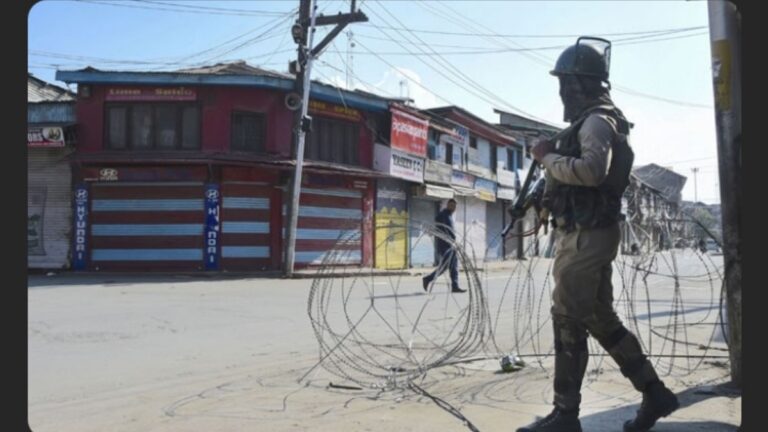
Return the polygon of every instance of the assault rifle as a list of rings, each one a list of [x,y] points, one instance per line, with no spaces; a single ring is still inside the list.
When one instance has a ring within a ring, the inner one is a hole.
[[[514,203],[507,211],[511,217],[510,221],[502,231],[501,235],[503,239],[514,226],[518,220],[522,219],[530,208],[534,207],[538,216],[542,210],[541,203],[546,185],[544,175],[539,178],[531,185],[535,174],[540,168],[539,163],[534,160],[529,169],[519,194],[516,198]],[[575,123],[555,134],[546,140],[556,142],[572,129]]]

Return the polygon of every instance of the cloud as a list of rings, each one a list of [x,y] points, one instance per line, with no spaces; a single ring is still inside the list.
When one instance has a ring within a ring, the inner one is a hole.
[[[373,82],[364,82],[352,77],[351,88],[358,89],[386,97],[408,97],[414,100],[413,105],[420,108],[427,108],[446,105],[450,103],[439,98],[423,87],[423,81],[420,75],[413,70],[403,67],[390,67],[382,72],[381,78]],[[314,79],[348,90],[345,75],[334,69],[326,68],[322,63],[312,70]]]
[[[422,87],[423,84],[421,76],[416,72],[410,69],[402,67],[390,67],[382,73],[382,77],[371,85],[356,81],[355,86],[377,94],[390,97],[408,97],[414,100],[414,105],[421,108],[425,108],[446,105],[446,103]]]
[[[385,78],[383,86],[391,91],[396,89],[396,95],[404,97],[408,97],[414,100],[414,105],[424,108],[445,105],[445,103],[441,103],[436,96],[421,86],[423,83],[421,78],[417,72],[403,67],[390,68]]]

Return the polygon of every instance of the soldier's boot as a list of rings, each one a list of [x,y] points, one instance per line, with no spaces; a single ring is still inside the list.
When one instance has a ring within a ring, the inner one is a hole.
[[[625,423],[624,432],[646,431],[652,427],[659,418],[669,415],[680,406],[675,395],[661,382],[652,365],[644,354],[636,337],[622,326],[611,334],[598,340],[618,365],[622,374],[630,380],[634,388],[643,393],[643,401],[635,419]]]
[[[569,411],[565,411],[556,406],[549,415],[527,426],[517,429],[516,432],[583,432],[578,417],[579,413],[578,409]]]
[[[582,430],[578,417],[581,398],[580,391],[588,360],[587,339],[586,329],[581,325],[571,320],[553,316],[555,344],[554,410],[547,416],[527,426],[517,429],[517,432],[581,432]]]
[[[643,394],[643,401],[635,419],[625,422],[623,430],[626,432],[644,432],[649,430],[656,422],[659,418],[668,416],[679,407],[679,403],[675,394],[660,381],[655,383],[649,384]]]

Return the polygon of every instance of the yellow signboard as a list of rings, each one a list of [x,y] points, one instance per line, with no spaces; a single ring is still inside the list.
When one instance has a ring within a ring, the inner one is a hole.
[[[723,111],[731,110],[731,52],[728,40],[719,40],[712,43],[712,67],[715,92],[715,101],[717,109]]]

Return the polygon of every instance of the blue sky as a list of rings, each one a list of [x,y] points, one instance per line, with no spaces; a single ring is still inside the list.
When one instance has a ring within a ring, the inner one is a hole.
[[[557,80],[548,74],[563,47],[575,42],[577,35],[603,36],[614,42],[610,69],[614,100],[635,125],[631,139],[638,165],[654,162],[688,177],[683,199],[694,199],[693,167],[698,167],[697,194],[700,202],[719,202],[716,144],[706,2],[680,1],[600,1],[596,2],[504,1],[487,2],[439,1],[417,2],[403,1],[357,0],[358,7],[368,16],[370,22],[351,24],[320,57],[313,70],[312,78],[346,87],[347,66],[351,64],[353,87],[391,96],[409,95],[420,108],[456,104],[491,122],[499,122],[493,108],[528,114],[562,126],[562,108],[558,95]],[[106,70],[170,70],[202,63],[245,60],[250,64],[283,71],[296,54],[290,31],[299,1],[177,1],[171,0],[93,1],[51,0],[37,3],[28,14],[28,69],[37,77],[55,83],[55,69],[79,69],[87,65]],[[349,10],[348,0],[317,0],[318,10],[328,14]],[[320,27],[315,35],[316,43],[332,26]],[[352,30],[354,46],[348,58],[349,37],[346,30]]]

